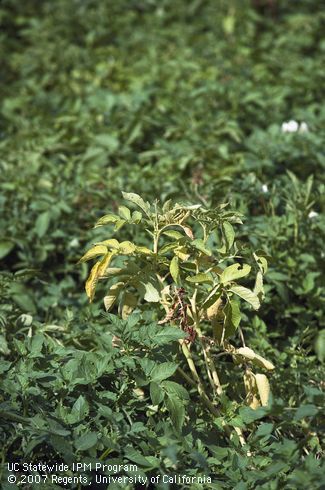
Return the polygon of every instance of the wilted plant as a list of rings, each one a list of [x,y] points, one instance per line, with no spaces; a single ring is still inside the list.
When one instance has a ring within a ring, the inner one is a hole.
[[[266,375],[252,372],[253,367],[270,371],[274,369],[273,364],[246,346],[240,323],[241,319],[240,300],[244,300],[257,311],[264,297],[263,276],[267,269],[266,255],[262,251],[252,252],[236,242],[233,224],[242,224],[240,214],[226,209],[228,204],[223,204],[214,209],[206,209],[200,205],[173,204],[169,199],[161,208],[158,202],[151,204],[135,193],[123,193],[123,197],[139,209],[132,212],[127,206],[120,206],[117,214],[108,214],[99,219],[95,226],[114,225],[114,232],[119,231],[126,223],[145,229],[152,244],[150,248],[141,244],[110,238],[95,244],[79,261],[83,262],[97,258],[86,283],[86,292],[90,300],[93,300],[98,279],[110,281],[110,287],[104,299],[105,309],[109,311],[116,305],[121,316],[125,319],[137,308],[143,309],[147,303],[155,304],[161,328],[168,323],[185,332],[185,338],[179,340],[181,350],[187,361],[189,373],[179,369],[179,373],[192,385],[196,387],[202,402],[215,417],[220,416],[217,399],[224,392],[219,377],[216,354],[221,352],[232,356],[235,364],[242,364],[245,370],[244,383],[247,395],[246,402],[253,408],[267,404],[269,396],[269,383]],[[201,352],[212,394],[197,366],[191,351],[195,344]],[[230,340],[239,331],[243,347],[236,348]],[[251,281],[253,276],[253,289],[242,285],[240,281]],[[244,440],[240,430],[236,429],[242,444]],[[229,434],[230,429],[224,426]]]

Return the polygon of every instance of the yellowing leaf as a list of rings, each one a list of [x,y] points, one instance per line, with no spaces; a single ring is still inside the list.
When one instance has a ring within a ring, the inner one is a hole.
[[[142,283],[145,288],[145,290],[144,299],[148,302],[159,302],[160,298],[160,296],[159,292],[154,286],[154,285],[148,282],[149,283]]]
[[[188,254],[185,247],[178,247],[174,250],[174,254],[178,257],[183,261],[189,260],[190,254]],[[171,243],[170,245],[172,245]],[[162,251],[161,252],[162,254]]]
[[[264,374],[256,374],[255,377],[258,391],[262,406],[267,406],[269,401],[270,391],[270,387],[268,379]]]
[[[126,255],[128,255],[134,253],[136,249],[136,247],[132,242],[128,241],[124,241],[119,244],[119,253]]]
[[[86,253],[79,261],[79,263],[81,263],[89,260],[95,257],[106,254],[107,252],[107,247],[104,245],[96,245],[89,250]]]
[[[120,219],[119,217],[115,215],[110,213],[102,217],[96,222],[95,227],[95,228],[101,226],[111,223],[114,223]]]
[[[208,309],[207,307],[207,317],[210,321],[211,320],[217,317],[219,310],[219,309],[222,304],[222,300],[220,296]]]
[[[255,377],[251,370],[250,369],[246,369],[246,371],[244,375],[244,382],[246,394],[246,402],[248,406],[253,409],[257,409],[260,405],[259,401],[257,397],[258,391],[256,382]]]
[[[86,293],[91,303],[94,297],[95,291],[95,290],[98,278],[98,269],[100,265],[101,261],[98,261],[92,268],[89,276],[86,282],[85,287]]]
[[[123,282],[119,282],[117,283],[112,285],[109,290],[107,294],[104,298],[104,304],[106,311],[110,311],[117,299],[122,288],[123,288],[124,284]]]
[[[101,242],[96,243],[96,245],[103,245],[109,247],[109,248],[118,249],[119,245],[119,244],[118,240],[114,239],[108,239]]]
[[[259,367],[261,367],[268,370],[272,370],[276,368],[275,367],[272,363],[261,356],[257,354],[251,349],[247,347],[243,347],[236,350],[236,354],[237,354],[249,360],[255,365]]]
[[[85,285],[86,293],[90,301],[92,301],[94,297],[96,285],[99,278],[104,275],[107,268],[115,252],[106,253],[106,254],[102,260],[97,262],[93,267],[87,280]]]
[[[132,312],[136,306],[138,301],[135,295],[129,292],[126,292],[123,297],[121,315],[124,320],[128,318],[128,317]]]
[[[153,253],[150,249],[144,246],[136,246],[135,252],[138,253],[146,255],[152,255]]]
[[[104,275],[106,271],[106,270],[110,263],[112,258],[116,253],[117,252],[114,251],[107,253],[101,261],[99,266],[98,269],[98,277],[100,277]]]

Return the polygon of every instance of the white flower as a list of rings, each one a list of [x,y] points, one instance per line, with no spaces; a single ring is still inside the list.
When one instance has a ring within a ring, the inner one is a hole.
[[[299,126],[298,122],[294,120],[290,120],[289,122],[283,122],[281,128],[282,132],[286,133],[287,132],[297,132],[299,127]]]
[[[308,130],[308,126],[306,122],[302,122],[300,125],[299,130],[300,133],[303,133],[308,132],[309,128]]]
[[[263,184],[262,187],[262,191],[263,193],[267,193],[268,191],[268,186],[265,184]]]
[[[308,215],[308,218],[311,219],[312,219],[318,216],[318,213],[312,210],[311,210]]]

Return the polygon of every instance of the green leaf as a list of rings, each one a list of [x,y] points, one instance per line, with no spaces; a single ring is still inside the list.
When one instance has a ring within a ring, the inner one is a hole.
[[[158,405],[163,401],[164,397],[164,392],[159,385],[155,382],[151,382],[149,387],[150,391],[150,395],[152,402],[153,405]]]
[[[157,383],[158,383],[172,376],[175,372],[178,366],[176,363],[172,362],[164,362],[154,367],[150,374],[151,378],[151,380]]]
[[[76,439],[74,443],[75,446],[78,451],[84,451],[89,449],[97,444],[98,438],[96,433],[94,432],[90,432],[88,433],[83,435]]]
[[[193,276],[188,276],[186,277],[186,281],[193,283],[207,283],[212,284],[213,282],[213,281],[210,275],[206,273],[200,273]]]
[[[325,360],[325,329],[321,329],[323,330],[320,330],[316,338],[315,343],[315,350],[319,361],[322,362]]]
[[[166,408],[168,409],[170,416],[172,422],[176,430],[180,431],[184,423],[185,419],[185,410],[183,402],[176,396],[172,395],[168,395],[168,396],[165,401]]]
[[[68,416],[68,422],[71,424],[75,424],[73,423],[79,422],[85,418],[89,411],[89,406],[87,400],[81,395],[80,395],[75,402],[72,408],[71,412]]]
[[[149,218],[150,216],[150,207],[149,203],[147,203],[138,195],[134,193],[130,193],[122,192],[123,198],[135,204],[141,208],[145,213]]]
[[[50,214],[47,210],[38,216],[36,220],[35,227],[36,233],[39,238],[43,237],[47,231],[50,223]]]
[[[178,383],[171,381],[167,380],[169,381],[164,381],[161,383],[161,387],[167,391],[168,395],[175,395],[181,399],[186,400],[190,399],[189,398],[188,390]]]
[[[232,286],[229,290],[231,291],[240,297],[253,306],[253,308],[257,310],[260,306],[260,302],[257,296],[254,292],[249,289],[242,286],[235,285],[237,286]]]
[[[306,417],[312,417],[318,413],[318,410],[316,406],[311,404],[307,404],[305,405],[301,405],[297,410],[294,417],[294,420],[298,421]]]
[[[246,276],[250,273],[252,267],[247,264],[242,265],[238,263],[237,263],[227,267],[222,273],[220,277],[220,282],[224,284]]]
[[[225,317],[226,317],[224,327],[225,328],[224,337],[226,339],[233,335],[238,327],[240,323],[241,319],[240,309],[238,304],[235,300],[230,300],[226,305],[223,311],[224,311]]]
[[[222,227],[226,244],[227,251],[228,250],[232,247],[232,246],[234,242],[235,234],[233,227],[229,222],[223,222],[222,225]]]
[[[180,279],[179,265],[179,261],[178,257],[174,256],[170,263],[170,273],[174,281],[177,285],[179,285]]]
[[[14,243],[10,241],[6,241],[6,240],[4,241],[0,241],[0,259],[1,259],[8,255],[14,247]]]
[[[205,244],[202,239],[196,239],[191,242],[191,245],[206,255],[211,256],[212,254],[212,252],[208,249],[207,249]]]
[[[130,446],[125,447],[124,455],[126,459],[128,459],[133,462],[140,466],[148,467],[152,467],[152,462],[149,461],[149,459],[145,458],[141,453],[134,448]]]
[[[181,329],[173,327],[169,327],[165,326],[158,332],[156,332],[152,340],[155,344],[160,345],[161,345],[183,338],[185,338],[186,334]]]
[[[255,433],[255,437],[264,437],[270,435],[271,435],[272,431],[273,431],[274,425],[273,423],[262,423],[258,428],[256,432]]]

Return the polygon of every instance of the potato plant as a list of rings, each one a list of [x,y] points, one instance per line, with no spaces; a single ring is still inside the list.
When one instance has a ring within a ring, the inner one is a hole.
[[[220,398],[224,391],[219,375],[222,365],[218,360],[223,355],[232,356],[235,370],[241,364],[247,396],[246,403],[252,408],[267,405],[270,391],[268,377],[263,373],[274,369],[274,365],[245,344],[244,330],[241,326],[241,300],[257,311],[264,297],[263,277],[267,270],[267,260],[264,251],[252,251],[236,241],[234,225],[242,224],[241,214],[227,209],[227,203],[212,209],[207,209],[201,205],[174,204],[169,200],[163,204],[146,202],[137,194],[123,192],[123,198],[137,208],[133,211],[125,205],[118,207],[118,214],[109,213],[98,220],[95,227],[113,225],[115,234],[125,225],[139,227],[147,233],[151,246],[126,240],[120,241],[111,237],[94,244],[79,261],[83,262],[96,259],[86,283],[86,291],[89,301],[93,300],[98,281],[106,281],[109,287],[103,301],[107,312],[116,306],[120,315],[125,320],[135,310],[154,309],[157,314],[157,321],[162,330],[167,326],[174,326],[186,334],[179,341],[180,350],[186,359],[188,370],[178,369],[185,381],[196,388],[202,403],[213,416],[220,417]],[[159,386],[151,385],[151,397],[154,405],[160,405]],[[205,374],[198,368],[193,351],[197,352],[204,361]],[[237,348],[232,340],[238,333],[242,346]],[[235,427],[241,443],[245,443],[244,436],[239,428]],[[229,427],[225,425],[226,432],[231,435]]]

